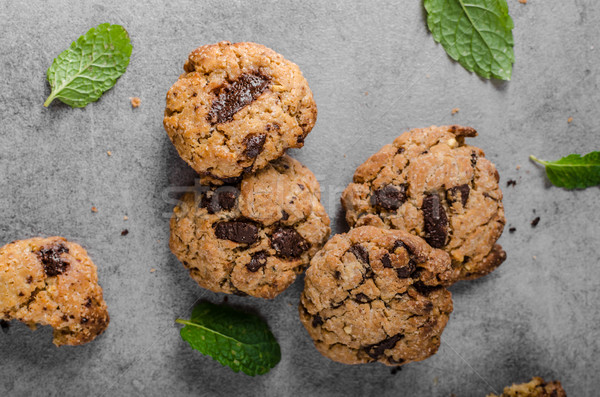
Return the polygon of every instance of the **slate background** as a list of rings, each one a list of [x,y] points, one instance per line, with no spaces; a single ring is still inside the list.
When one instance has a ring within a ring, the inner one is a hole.
[[[137,396],[187,395],[336,396],[479,396],[536,375],[561,380],[570,396],[594,396],[598,371],[600,300],[598,188],[570,192],[549,186],[542,170],[527,159],[530,154],[547,159],[599,149],[598,129],[600,52],[600,3],[592,0],[531,0],[525,5],[508,0],[514,22],[516,62],[512,82],[484,81],[450,60],[428,33],[421,1],[214,0],[161,2],[99,1],[0,1],[0,243],[41,235],[62,235],[84,245],[96,263],[112,321],[105,335],[87,346],[54,348],[48,327],[34,332],[15,322],[7,334],[0,333],[0,395]],[[273,301],[230,297],[232,303],[258,310],[270,325],[282,347],[283,361],[267,375],[254,378],[234,373],[194,351],[180,339],[174,318],[187,316],[198,298],[219,302],[224,297],[199,288],[168,250],[168,216],[173,206],[172,191],[193,183],[194,173],[177,155],[161,126],[165,93],[181,72],[188,53],[198,46],[223,40],[260,42],[274,49],[300,65],[314,93],[319,109],[318,121],[304,148],[290,153],[314,170],[322,185],[324,202],[337,232],[345,231],[338,197],[360,163],[407,128],[454,123],[474,126],[481,135],[470,142],[483,148],[500,171],[508,224],[518,230],[500,238],[509,258],[493,275],[452,287],[455,307],[438,354],[423,362],[406,365],[396,375],[383,365],[344,366],[319,356],[299,321],[296,308],[303,278]],[[102,22],[120,23],[129,30],[134,48],[130,66],[113,89],[85,109],[72,109],[56,101],[48,109],[41,107],[50,90],[44,76],[53,59],[82,33]],[[134,95],[143,99],[139,109],[132,109],[128,100]],[[538,215],[542,219],[535,230],[529,223]],[[508,178],[518,181],[516,187],[505,187]]]

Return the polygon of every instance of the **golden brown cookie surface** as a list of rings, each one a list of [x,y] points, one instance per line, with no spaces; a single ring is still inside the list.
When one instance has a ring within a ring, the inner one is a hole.
[[[371,157],[356,170],[353,181],[342,194],[342,204],[346,212],[346,219],[351,227],[365,225],[404,230],[425,238],[431,246],[446,250],[450,255],[454,266],[460,269],[462,279],[477,278],[492,271],[504,261],[506,254],[496,242],[502,233],[505,222],[501,191],[498,184],[499,176],[493,164],[485,158],[482,149],[464,144],[465,137],[474,137],[478,133],[470,127],[452,126],[415,129],[404,133]]]
[[[534,377],[530,382],[522,384],[515,384],[505,387],[503,393],[499,396],[493,394],[489,394],[488,397],[566,397],[566,394],[559,381],[546,382],[541,377]]]
[[[254,174],[246,175],[240,184],[208,188],[204,186],[197,192],[186,193],[174,211],[171,221],[170,248],[175,255],[190,271],[190,275],[203,287],[216,292],[243,294],[265,298],[273,298],[287,288],[307,265],[314,254],[322,247],[330,233],[330,221],[320,201],[320,187],[314,175],[304,165],[286,155]]]
[[[0,318],[7,322],[13,319],[21,321],[34,328],[36,324],[53,326],[54,330],[54,342],[57,346],[66,345],[79,345],[92,341],[105,330],[109,322],[109,317],[101,288],[98,284],[96,267],[81,246],[59,237],[35,238],[13,242],[0,248]]]
[[[356,364],[378,361],[388,365],[397,365],[422,360],[434,354],[439,347],[441,334],[453,309],[451,293],[442,286],[457,277],[457,271],[451,267],[449,255],[441,250],[431,248],[423,239],[402,231],[365,226],[353,229],[347,233],[335,235],[313,259],[305,277],[305,287],[301,297],[299,310],[301,320],[319,351],[330,359],[349,364]]]
[[[217,44],[201,46],[191,53],[184,67],[185,72],[167,93],[164,127],[182,158],[200,174],[202,183],[222,184],[245,173],[252,172],[264,167],[271,161],[282,156],[286,149],[302,147],[305,138],[315,124],[317,109],[310,89],[298,66],[272,50],[259,44],[222,42]]]

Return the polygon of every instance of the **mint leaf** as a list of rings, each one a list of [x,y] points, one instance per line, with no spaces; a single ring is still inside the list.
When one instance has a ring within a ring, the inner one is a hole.
[[[593,186],[600,185],[600,151],[595,151],[583,156],[576,154],[572,154],[555,161],[549,161],[539,160],[531,154],[530,159],[545,166],[547,176],[552,183],[556,186],[568,189],[584,188]]]
[[[510,81],[514,59],[512,29],[514,25],[512,20],[508,13],[508,6],[505,0],[424,0],[424,6],[427,12],[427,25],[435,40],[443,46],[449,56],[460,63],[465,69],[475,72],[486,79],[491,77]]]
[[[189,343],[192,348],[212,357],[223,365],[228,366],[236,372],[242,371],[251,376],[265,374],[279,362],[281,358],[280,346],[264,321],[256,315],[239,311],[225,305],[216,305],[209,302],[200,302],[193,310],[191,320],[176,319],[176,323],[185,324],[180,333],[182,338]]]
[[[47,78],[52,90],[44,104],[46,108],[54,99],[58,99],[72,107],[84,107],[91,102],[97,101],[102,94],[113,86],[118,78],[124,73],[129,63],[132,47],[127,31],[122,26],[105,23],[91,29],[84,35],[71,44],[70,48],[62,52],[53,62],[47,72]]]

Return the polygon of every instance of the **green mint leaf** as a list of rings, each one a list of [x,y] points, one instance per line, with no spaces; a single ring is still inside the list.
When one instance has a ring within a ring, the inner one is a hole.
[[[475,72],[486,79],[491,77],[510,81],[514,59],[512,29],[514,25],[512,20],[508,13],[508,6],[505,0],[424,0],[424,6],[427,12],[427,25],[435,40],[441,44],[449,56],[460,63],[465,69]]]
[[[185,325],[180,332],[182,338],[189,343],[192,348],[212,357],[223,365],[228,366],[236,372],[242,371],[248,375],[252,376],[265,374],[279,362],[281,358],[280,346],[264,321],[256,315],[239,311],[225,305],[216,305],[209,302],[201,302],[195,306],[190,320],[177,319],[176,322]]]
[[[91,102],[97,101],[102,94],[113,86],[118,78],[124,73],[129,63],[132,47],[127,31],[122,26],[105,23],[93,28],[74,42],[54,60],[47,72],[47,78],[52,90],[44,104],[46,108],[54,99],[58,99],[72,107],[84,107]]]
[[[600,185],[600,151],[595,151],[583,156],[576,154],[572,154],[555,161],[548,161],[540,160],[533,156],[529,156],[532,160],[545,166],[547,176],[552,183],[556,186],[568,189],[581,189],[593,186]]]

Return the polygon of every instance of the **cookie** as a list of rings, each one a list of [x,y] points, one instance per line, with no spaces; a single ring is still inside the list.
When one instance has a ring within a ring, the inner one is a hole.
[[[175,208],[171,221],[170,247],[175,256],[189,269],[191,277],[203,287],[213,291],[266,298],[273,298],[286,289],[305,268],[314,254],[322,247],[330,233],[330,221],[320,201],[320,186],[310,170],[289,156],[285,155],[256,173],[245,175],[239,184],[216,187],[201,186],[197,191],[186,193]]]
[[[105,330],[109,323],[109,317],[101,288],[98,284],[96,267],[82,247],[61,237],[38,238],[11,242],[0,249],[0,320],[7,322],[14,319],[21,321],[35,329],[36,324],[49,325],[54,328],[53,343],[58,346],[65,345],[80,345],[92,341]]]
[[[559,381],[545,382],[541,377],[534,377],[530,382],[522,384],[514,384],[511,386],[505,387],[503,393],[499,396],[495,394],[489,394],[488,397],[565,397],[567,396]]]
[[[422,239],[403,231],[364,226],[350,230],[347,234],[335,234],[313,258],[305,276],[305,285],[299,305],[300,318],[319,352],[332,360],[348,364],[357,364],[377,361],[394,366],[422,360],[436,353],[440,344],[440,337],[453,309],[451,294],[443,285],[455,278],[457,270],[452,268],[448,254],[441,250],[432,248]]]
[[[184,66],[185,72],[167,93],[164,120],[165,129],[181,157],[200,174],[202,183],[225,184],[245,173],[253,172],[266,166],[271,161],[281,157],[288,148],[300,148],[316,122],[317,110],[312,93],[298,66],[267,47],[253,43],[237,43],[221,42],[217,44],[201,46],[192,52]]]
[[[351,227],[365,225],[404,230],[422,237],[433,247],[446,250],[450,255],[454,266],[461,270],[460,279],[472,279],[490,273],[505,260],[506,254],[496,242],[502,233],[505,222],[498,172],[492,163],[485,158],[482,149],[464,144],[465,137],[474,137],[478,134],[473,128],[454,125],[411,130],[404,133],[371,157],[356,169],[353,181],[343,192],[341,201],[346,213],[346,219]]]

